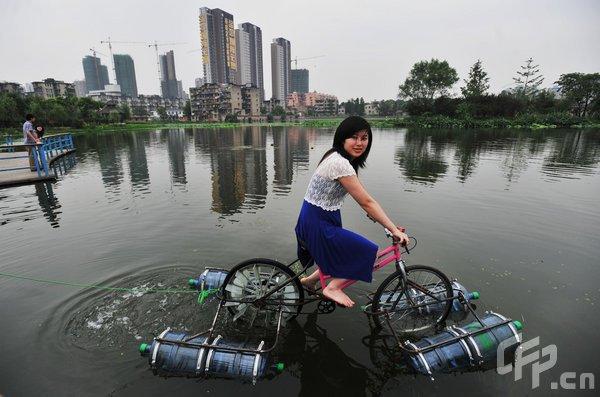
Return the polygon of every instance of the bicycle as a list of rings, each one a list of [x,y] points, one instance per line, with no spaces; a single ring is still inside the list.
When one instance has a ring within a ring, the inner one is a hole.
[[[403,334],[421,332],[443,324],[450,311],[454,297],[450,281],[440,270],[424,265],[405,266],[402,253],[411,253],[407,245],[401,253],[399,244],[393,241],[391,245],[378,252],[373,268],[374,273],[394,262],[396,270],[381,283],[374,294],[370,307],[365,312],[371,315],[379,328],[386,324],[395,332]],[[259,315],[264,315],[265,324],[269,324],[269,313],[279,311],[284,321],[290,321],[302,312],[302,307],[309,303],[318,302],[318,312],[323,313],[330,313],[335,310],[336,304],[323,296],[319,290],[311,291],[303,287],[298,279],[315,263],[311,256],[303,269],[296,274],[291,268],[299,259],[285,265],[275,260],[263,258],[249,259],[237,265],[231,269],[223,282],[219,296],[223,304],[233,316],[234,321],[245,318],[253,325],[257,320]],[[327,279],[332,278],[319,270],[321,291],[325,287]],[[355,283],[355,280],[348,280],[341,288],[346,288]],[[391,238],[392,234],[385,228],[387,238]],[[305,291],[314,297],[305,298]],[[414,242],[413,249],[417,240],[411,237]]]
[[[140,345],[141,354],[148,357],[153,371],[182,372],[199,376],[230,368],[229,364],[213,364],[215,354],[230,363],[239,363],[244,360],[245,366],[236,368],[255,382],[264,369],[265,356],[274,350],[279,340],[282,326],[302,313],[302,307],[310,303],[318,302],[318,313],[331,313],[336,309],[336,303],[324,297],[320,291],[311,291],[303,287],[298,279],[315,263],[312,258],[306,261],[302,269],[296,273],[292,267],[300,258],[286,265],[272,259],[254,258],[242,262],[228,271],[213,268],[217,276],[208,284],[221,286],[205,289],[205,281],[201,282],[201,291],[215,291],[220,301],[209,329],[190,335],[171,332],[169,327],[149,344]],[[401,251],[397,242],[378,252],[373,267],[374,272],[394,262],[396,270],[381,283],[364,311],[373,318],[377,328],[381,329],[384,324],[389,327],[399,349],[413,358],[418,371],[433,376],[434,371],[445,366],[442,356],[449,360],[456,356],[475,365],[485,362],[485,353],[508,336],[516,338],[515,350],[521,340],[518,334],[521,325],[497,313],[487,312],[484,318],[479,317],[461,290],[454,292],[450,281],[440,270],[424,265],[405,266],[402,256],[416,246],[416,238],[409,237],[415,244]],[[252,327],[260,316],[264,316],[265,326],[276,325],[275,337],[271,345],[267,346],[265,337],[255,348],[245,344],[230,343],[217,334],[216,323],[224,306],[231,313],[234,321],[246,319]],[[424,338],[425,343],[411,342],[408,337],[434,328],[436,332],[441,329],[451,310],[455,298],[476,318],[475,322],[464,327],[447,327],[440,337]],[[329,276],[320,272],[321,289],[325,287]],[[349,280],[341,288],[346,288],[357,281]],[[392,234],[386,229],[386,237],[391,238]],[[226,274],[221,284],[220,277]],[[312,296],[305,298],[305,292]]]

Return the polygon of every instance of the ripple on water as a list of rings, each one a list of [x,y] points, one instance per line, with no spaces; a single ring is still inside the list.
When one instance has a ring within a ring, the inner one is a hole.
[[[131,350],[141,341],[148,341],[168,327],[181,331],[191,332],[207,329],[212,319],[211,310],[202,309],[197,302],[197,294],[188,292],[186,279],[197,274],[198,270],[191,267],[164,267],[140,272],[121,274],[100,282],[101,285],[129,289],[120,291],[94,290],[86,290],[78,293],[57,305],[48,318],[42,325],[40,336],[43,340],[57,340],[58,344],[53,348],[68,354],[75,350],[91,352],[101,350],[105,352]],[[150,289],[163,289],[180,290],[182,293],[171,293],[148,291]]]

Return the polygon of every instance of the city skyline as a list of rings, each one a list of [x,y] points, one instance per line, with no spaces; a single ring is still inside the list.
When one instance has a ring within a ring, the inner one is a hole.
[[[593,73],[600,69],[600,55],[595,48],[600,29],[596,21],[600,13],[600,3],[582,0],[570,2],[515,1],[495,2],[456,1],[451,3],[382,2],[368,7],[357,1],[306,2],[301,5],[292,3],[248,4],[229,1],[182,1],[170,6],[157,1],[118,3],[108,0],[102,6],[90,4],[81,10],[73,1],[47,3],[33,0],[25,4],[14,0],[4,1],[0,22],[13,34],[0,38],[0,53],[4,54],[0,80],[28,83],[49,77],[68,82],[82,79],[81,60],[95,47],[103,65],[109,65],[108,48],[99,42],[110,36],[116,41],[170,42],[187,44],[161,47],[163,51],[175,50],[178,74],[186,91],[193,86],[196,78],[203,77],[201,56],[197,50],[200,46],[198,19],[200,7],[219,8],[232,14],[236,25],[247,22],[262,28],[263,56],[270,56],[270,44],[274,38],[284,37],[290,41],[298,58],[326,55],[321,58],[299,63],[298,67],[310,70],[311,89],[336,95],[342,100],[362,95],[366,101],[394,98],[414,63],[424,59],[446,59],[457,71],[461,79],[453,91],[457,94],[473,63],[480,58],[490,78],[490,91],[497,92],[513,85],[512,77],[528,57],[533,57],[546,79],[543,86],[551,86],[561,73],[576,72]],[[112,44],[116,53],[129,54],[135,60],[139,94],[157,94],[155,52],[146,46]],[[272,95],[270,65],[268,61],[264,68],[265,98]],[[18,28],[18,21],[31,20],[27,31]],[[144,24],[129,24],[131,15],[144,20]],[[118,16],[110,11],[117,3],[121,11]],[[111,22],[90,24],[90,20]],[[32,62],[22,62],[31,56]]]

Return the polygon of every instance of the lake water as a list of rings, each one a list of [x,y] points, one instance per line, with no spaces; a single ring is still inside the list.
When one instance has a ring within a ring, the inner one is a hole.
[[[546,394],[564,371],[593,372],[599,382],[600,266],[600,131],[438,131],[376,130],[368,167],[359,173],[362,182],[393,219],[419,240],[417,248],[406,258],[409,264],[431,264],[482,295],[476,306],[481,310],[493,310],[523,322],[525,341],[538,337],[540,346],[557,345],[557,365],[540,375],[540,386],[533,391],[531,364],[523,368],[523,379],[514,381],[514,374],[499,375],[494,370],[428,377],[410,375],[389,356],[358,307],[318,316],[300,316],[297,323],[287,326],[277,355],[287,365],[284,372],[255,386],[235,380],[155,377],[136,348],[169,326],[177,330],[198,331],[208,327],[210,307],[200,308],[193,293],[145,293],[134,288],[186,288],[186,281],[210,265],[228,268],[251,257],[269,257],[289,264],[295,256],[294,224],[311,174],[333,138],[333,129],[245,127],[236,129],[168,129],[138,132],[92,133],[75,136],[75,164],[55,183],[0,189],[0,296],[0,396],[61,395],[233,395],[334,395],[490,394]],[[381,228],[367,220],[353,199],[347,197],[342,213],[345,227],[361,233],[382,246],[388,244]],[[358,283],[348,291],[360,304],[392,270],[391,266],[376,274],[373,284]],[[18,279],[5,274],[80,284],[93,284],[134,289],[130,291],[109,291]]]

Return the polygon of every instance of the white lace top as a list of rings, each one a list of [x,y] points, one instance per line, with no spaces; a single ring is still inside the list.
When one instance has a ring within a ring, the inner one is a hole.
[[[317,168],[310,181],[304,200],[325,210],[330,211],[334,211],[340,209],[347,192],[338,180],[338,178],[346,176],[356,175],[356,172],[348,160],[335,151],[325,158]]]

